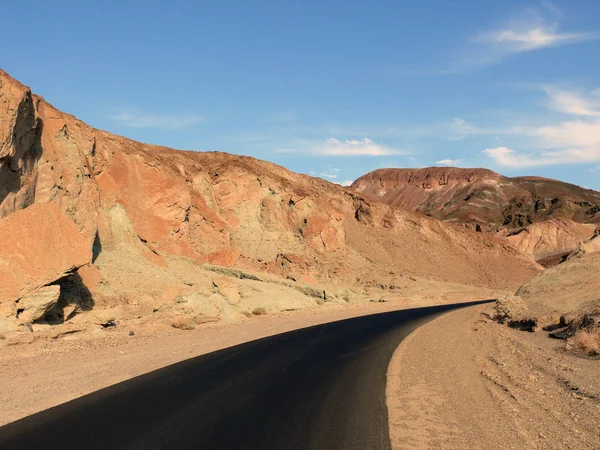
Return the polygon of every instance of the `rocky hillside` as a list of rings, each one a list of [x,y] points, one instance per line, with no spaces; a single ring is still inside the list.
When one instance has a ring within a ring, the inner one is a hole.
[[[578,223],[566,218],[557,218],[534,223],[526,227],[501,232],[519,251],[531,255],[541,264],[548,267],[560,262],[583,242],[588,240],[600,228],[599,224]]]
[[[596,357],[600,357],[600,298],[598,294],[600,287],[600,238],[596,236],[581,246],[568,257],[564,263],[541,272],[521,287],[515,295],[502,298],[496,303],[496,319],[511,327],[527,331],[545,331],[553,338],[566,341],[564,349],[580,355]]]
[[[197,312],[207,320],[254,311],[256,297],[265,298],[261,282],[303,294],[286,307],[293,309],[324,301],[351,301],[353,295],[347,286],[393,288],[417,277],[440,281],[501,288],[518,285],[537,272],[539,267],[500,239],[447,225],[436,220],[371,201],[328,182],[292,172],[271,163],[225,153],[181,151],[135,142],[91,127],[52,106],[0,70],[0,218],[3,239],[16,241],[14,245],[0,248],[0,273],[4,281],[0,288],[0,309],[7,318],[62,322],[84,310],[130,309],[141,315],[170,310]],[[28,277],[8,277],[14,261],[18,261]],[[115,315],[97,313],[97,322],[110,327]],[[324,285],[347,287],[327,292]],[[284,297],[283,293],[270,290],[270,296]]]
[[[600,223],[600,193],[563,182],[536,177],[523,177],[509,178],[485,169],[468,169],[448,167],[432,167],[421,169],[382,169],[371,172],[359,178],[351,185],[351,189],[366,196],[388,204],[419,212],[444,221],[454,221],[493,230],[520,228],[533,223],[554,218],[567,218],[580,223]]]
[[[431,167],[422,169],[380,169],[360,177],[349,187],[353,191],[387,204],[418,212],[443,221],[457,223],[479,231],[498,233],[510,236],[510,241],[520,250],[538,257],[545,257],[552,252],[573,250],[580,241],[589,238],[600,225],[600,193],[563,182],[536,177],[525,177],[509,178],[485,169],[468,169],[445,167]]]

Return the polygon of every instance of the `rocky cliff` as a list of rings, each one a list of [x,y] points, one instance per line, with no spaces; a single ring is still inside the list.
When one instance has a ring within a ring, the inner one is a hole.
[[[11,317],[22,292],[54,284],[60,287],[58,310],[53,312],[53,320],[61,321],[82,311],[131,308],[142,316],[170,309],[199,311],[205,319],[237,314],[255,306],[251,300],[260,294],[260,288],[252,284],[269,279],[272,285],[304,293],[295,306],[334,299],[348,301],[347,288],[332,297],[322,286],[377,286],[391,288],[412,277],[490,287],[506,287],[518,285],[540,270],[529,258],[522,256],[503,240],[443,224],[437,220],[371,201],[328,182],[292,172],[268,162],[223,153],[183,151],[139,143],[88,126],[72,116],[61,112],[0,70],[0,217],[7,235],[18,234],[21,209],[44,221],[37,205],[52,204],[72,226],[64,228],[59,244],[46,251],[47,234],[32,232],[22,246],[35,248],[56,266],[42,268],[37,281],[6,290],[0,309]],[[25,264],[36,265],[32,251],[0,247],[0,262],[21,258]],[[76,251],[77,257],[65,264],[54,255]],[[97,313],[99,322],[109,327],[114,318]]]

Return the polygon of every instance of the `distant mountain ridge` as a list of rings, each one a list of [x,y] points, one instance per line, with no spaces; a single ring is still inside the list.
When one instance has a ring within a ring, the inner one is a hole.
[[[536,222],[557,218],[567,218],[579,223],[600,223],[600,192],[555,180],[533,176],[509,178],[486,169],[468,169],[449,167],[431,167],[420,169],[378,169],[359,178],[349,187],[354,191],[387,204],[422,213],[440,220],[456,222],[475,228],[495,232],[523,227]]]
[[[600,193],[574,185],[555,180],[533,176],[508,178],[487,169],[468,169],[448,167],[431,167],[420,169],[379,169],[360,177],[349,188],[367,197],[393,206],[421,213],[446,222],[455,223],[475,230],[504,236],[521,252],[532,255],[539,262],[552,265],[560,261],[582,242],[591,237],[600,225]]]

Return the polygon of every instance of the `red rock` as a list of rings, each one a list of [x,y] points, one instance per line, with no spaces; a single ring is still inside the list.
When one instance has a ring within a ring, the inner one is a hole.
[[[4,303],[13,301],[61,278],[91,261],[92,253],[85,237],[80,233],[75,224],[60,211],[57,203],[39,203],[0,219],[0,280],[0,302]]]
[[[222,250],[212,253],[208,255],[208,260],[211,264],[224,266],[229,267],[233,267],[238,259],[239,255],[235,250],[229,249],[225,249],[227,250]]]

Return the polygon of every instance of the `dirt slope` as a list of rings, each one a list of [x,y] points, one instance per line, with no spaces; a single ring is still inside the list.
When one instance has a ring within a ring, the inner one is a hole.
[[[72,116],[59,111],[0,70],[0,219],[37,203],[55,203],[83,237],[93,254],[85,266],[60,280],[62,321],[87,309],[98,310],[97,323],[112,327],[117,317],[101,310],[128,308],[143,316],[167,310],[198,317],[200,322],[238,315],[254,310],[256,298],[287,297],[291,292],[302,296],[277,308],[297,308],[328,301],[352,302],[353,295],[371,287],[396,289],[417,278],[498,288],[514,287],[537,273],[539,267],[502,240],[446,225],[433,219],[369,201],[332,183],[291,172],[268,162],[223,153],[182,151],[135,142],[88,126]],[[215,266],[236,267],[238,271],[220,269],[221,281],[215,281]],[[274,285],[285,291],[273,294]],[[39,245],[33,238],[27,245]]]
[[[529,309],[531,314],[537,317],[554,314],[564,314],[581,310],[594,302],[600,304],[600,250],[579,256],[571,258],[566,262],[550,269],[545,270],[526,283],[517,291],[517,295],[521,297]]]
[[[420,328],[401,343],[388,368],[387,398],[392,449],[434,448],[453,449],[600,449],[600,425],[597,418],[600,405],[600,365],[598,360],[582,358],[563,351],[556,340],[548,338],[545,333],[528,333],[505,327],[486,318],[491,306],[482,306],[457,311],[444,315]]]

